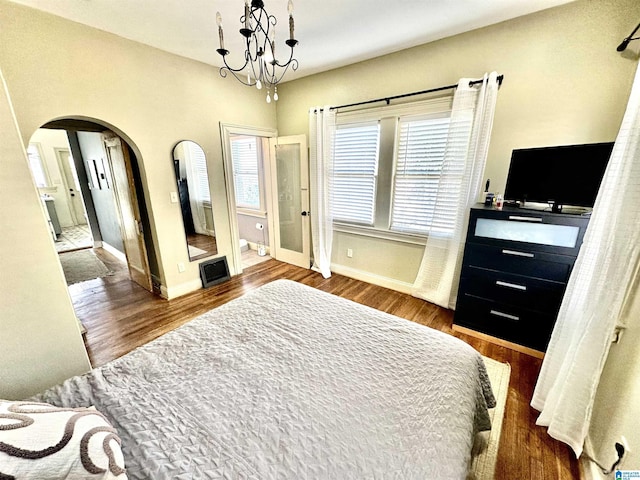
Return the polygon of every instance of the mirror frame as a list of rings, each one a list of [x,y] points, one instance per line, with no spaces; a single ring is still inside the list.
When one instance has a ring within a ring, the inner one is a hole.
[[[212,203],[210,191],[207,161],[204,151],[197,142],[185,139],[176,143],[172,150],[173,171],[175,177],[177,190],[175,194],[179,203],[189,259],[192,262],[217,255],[218,251],[215,234]],[[205,175],[205,181],[202,181],[202,175]]]

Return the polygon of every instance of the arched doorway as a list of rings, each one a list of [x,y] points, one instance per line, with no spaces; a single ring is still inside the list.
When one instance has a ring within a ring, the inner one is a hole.
[[[73,268],[73,262],[81,262],[80,270],[95,266],[95,271],[82,272],[80,276],[73,275],[73,283],[104,277],[110,271],[90,256],[92,250],[103,249],[125,263],[129,279],[148,291],[153,291],[152,275],[159,279],[157,264],[145,198],[138,150],[129,138],[110,124],[93,119],[63,118],[48,122],[35,132],[29,145],[31,171],[40,166],[40,173],[33,174],[50,219],[51,233],[61,257],[68,261],[61,261],[66,276],[68,268]],[[65,234],[69,229],[91,237],[60,249],[60,240],[67,241]],[[67,250],[75,252],[72,257]]]

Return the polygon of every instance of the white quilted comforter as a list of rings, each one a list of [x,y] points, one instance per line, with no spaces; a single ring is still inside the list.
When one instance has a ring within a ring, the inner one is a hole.
[[[207,313],[176,330],[88,374],[72,378],[38,396],[39,400],[63,406],[94,406],[111,420],[121,437],[129,479],[465,479],[475,433],[490,428],[487,408],[495,404],[482,358],[474,349],[454,337],[294,282],[278,280]]]

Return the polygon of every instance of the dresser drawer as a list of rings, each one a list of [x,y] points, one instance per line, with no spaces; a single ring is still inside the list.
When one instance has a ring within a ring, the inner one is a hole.
[[[563,283],[567,283],[575,258],[568,256],[558,255],[522,249],[483,245],[468,243],[465,250],[464,261],[464,268],[472,266],[498,271],[539,278]]]
[[[566,286],[564,283],[545,280],[470,266],[464,270],[464,274],[460,283],[460,289],[467,294],[505,304],[551,314],[557,315]]]
[[[531,348],[542,351],[546,350],[556,316],[555,314],[547,314],[521,308],[506,305],[475,297],[465,294],[459,298],[454,319],[455,324]]]

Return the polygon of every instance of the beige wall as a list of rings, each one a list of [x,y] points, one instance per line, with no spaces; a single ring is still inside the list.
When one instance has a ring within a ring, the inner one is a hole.
[[[279,134],[286,135],[308,132],[308,108],[318,105],[338,105],[421,90],[455,83],[462,77],[476,77],[493,69],[506,76],[499,95],[485,178],[491,178],[492,191],[504,191],[511,151],[515,148],[614,140],[621,121],[637,61],[637,49],[631,43],[631,55],[616,53],[615,48],[640,19],[640,3],[635,0],[580,1],[350,66],[284,84],[280,89],[280,99],[277,106]],[[355,237],[349,242],[341,235],[332,256],[336,271],[347,270],[364,278],[374,275],[401,289],[406,279],[412,282],[419,266],[413,246],[384,241],[385,250],[391,257],[388,263],[372,262],[381,248],[380,242],[366,237]],[[340,249],[348,243],[355,253],[349,260]]]
[[[3,230],[0,238],[0,294],[2,309],[0,316],[0,398],[21,399],[71,376],[86,372],[90,367],[62,271],[48,226],[42,204],[28,167],[23,141],[11,110],[10,100],[3,85],[0,71],[0,130],[2,137],[0,144],[0,224]]]
[[[0,375],[0,397],[20,398],[89,368],[52,241],[21,148],[41,124],[58,117],[76,116],[102,120],[130,141],[141,161],[151,220],[165,285],[177,294],[199,285],[197,265],[188,263],[178,204],[169,203],[169,192],[176,190],[171,164],[171,149],[180,139],[191,139],[203,146],[209,162],[216,228],[221,254],[231,254],[218,122],[275,128],[275,107],[265,105],[262,95],[218,77],[216,69],[1,0],[0,59],[16,111],[22,137],[13,126],[4,96],[0,96],[0,147],[2,151],[0,220],[4,231],[0,239],[1,258]],[[307,133],[307,109],[312,105],[340,104],[453,83],[459,78],[497,69],[506,78],[500,94],[486,175],[496,190],[503,190],[511,150],[518,147],[613,140],[619,127],[637,60],[637,41],[626,55],[615,53],[615,47],[640,18],[640,4],[635,0],[578,2],[377,59],[281,85],[277,124],[282,135]],[[596,452],[604,457],[619,433],[626,435],[635,450],[628,466],[638,466],[639,436],[634,420],[640,415],[637,399],[639,366],[636,324],[620,344],[613,347],[598,396],[591,433]],[[334,263],[355,274],[404,286],[411,282],[423,247],[407,244],[337,233]],[[190,265],[185,274],[178,274],[176,262]],[[348,247],[355,251],[352,260],[343,255]],[[628,316],[637,323],[638,305]]]
[[[179,204],[170,204],[170,192],[177,190],[172,168],[171,152],[175,144],[182,139],[191,139],[202,146],[207,156],[219,253],[229,255],[231,245],[220,142],[219,122],[275,128],[275,107],[267,105],[261,93],[243,86],[231,79],[221,79],[216,68],[133,42],[41,12],[0,0],[0,18],[5,19],[0,32],[0,58],[25,144],[39,126],[55,118],[71,116],[101,120],[130,142],[142,164],[141,168],[162,281],[172,297],[200,287],[198,265],[189,261],[181,223]],[[177,262],[186,263],[186,272],[178,273]]]
[[[189,263],[179,205],[170,203],[170,192],[176,190],[171,153],[175,144],[182,139],[191,139],[201,145],[207,155],[219,252],[230,257],[231,245],[221,150],[219,122],[275,129],[275,107],[267,105],[261,93],[243,86],[231,79],[221,79],[216,68],[167,53],[6,1],[0,0],[0,60],[24,146],[41,125],[56,118],[69,117],[96,119],[121,135],[131,144],[140,161],[151,225],[165,291],[172,297],[201,287],[197,263]],[[70,303],[63,275],[43,216],[33,203],[37,198],[24,156],[12,131],[2,128],[0,134],[2,149],[11,147],[11,157],[3,154],[2,163],[12,162],[12,171],[3,166],[0,183],[2,226],[2,276],[0,334],[0,396],[18,397],[35,392],[89,367]],[[178,273],[177,262],[185,263],[185,273]],[[21,213],[19,223],[13,216]]]

